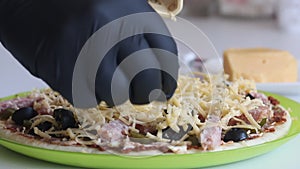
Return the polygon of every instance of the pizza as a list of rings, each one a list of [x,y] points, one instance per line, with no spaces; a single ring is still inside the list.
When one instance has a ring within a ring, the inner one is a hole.
[[[0,102],[0,138],[10,140],[27,145],[49,149],[65,151],[102,154],[107,153],[116,153],[128,155],[146,155],[174,153],[178,154],[227,150],[260,144],[277,139],[287,134],[292,122],[288,109],[283,107],[277,99],[257,91],[254,81],[242,79],[229,83],[225,75],[216,75],[212,76],[200,74],[202,76],[179,76],[178,87],[173,97],[166,102],[155,102],[145,105],[132,105],[129,101],[114,107],[109,107],[103,102],[93,108],[85,109],[80,109],[73,106],[57,92],[50,89],[43,89],[31,91],[26,96],[18,97]]]

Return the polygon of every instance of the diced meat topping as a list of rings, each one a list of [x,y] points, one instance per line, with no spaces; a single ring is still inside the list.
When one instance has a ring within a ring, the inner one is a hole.
[[[202,117],[204,116],[200,114],[199,113],[198,118],[202,123],[205,122],[205,117]]]
[[[269,105],[270,103],[268,98],[265,94],[261,93],[259,93],[251,92],[250,94],[255,98],[257,98],[261,100],[262,100],[265,105]]]
[[[255,120],[255,121],[260,122],[264,119],[266,118],[270,118],[272,116],[271,113],[272,113],[269,108],[268,106],[258,106],[260,107],[250,110],[249,111],[249,112]]]
[[[272,114],[272,113],[269,108],[268,106],[260,106],[254,109],[250,110],[249,111],[250,115],[251,114],[255,121],[260,122],[264,119],[267,118],[267,119],[271,118]],[[237,118],[242,120],[249,124],[250,124],[250,123],[246,116],[244,114],[242,115],[237,117]],[[233,119],[231,119],[228,124],[230,126],[236,125],[239,122]]]
[[[272,122],[281,123],[286,122],[287,119],[286,118],[287,112],[280,107],[276,106],[273,107],[274,114],[272,118],[271,119],[271,124]]]
[[[269,96],[268,99],[269,100],[271,104],[275,106],[280,104],[280,102],[278,100],[271,96]]]
[[[221,127],[217,125],[220,119],[218,116],[210,116],[207,120],[209,121],[207,122],[212,124],[210,127],[209,123],[203,130],[200,135],[200,142],[203,149],[204,150],[212,150],[221,145],[221,137],[222,129]]]
[[[156,134],[157,132],[157,128],[156,130],[155,126],[147,125],[148,126],[144,125],[136,124],[135,128],[138,129],[140,134],[146,135],[148,132],[152,134]]]
[[[156,142],[154,142],[150,144],[144,144],[137,142],[129,141],[131,140],[127,137],[128,131],[128,126],[127,126],[122,122],[118,120],[114,120],[116,121],[111,121],[111,122],[104,125],[98,132],[100,136],[102,144],[101,148],[105,150],[114,149],[112,150],[118,151],[123,153],[136,152],[144,151],[149,150],[158,150],[162,152],[166,152],[170,149],[168,148],[169,144],[168,143]]]
[[[26,97],[24,98],[18,98],[2,102],[0,102],[0,112],[9,108],[16,109],[18,109],[22,107],[29,107],[33,106],[33,103],[38,99],[35,99]]]
[[[102,128],[98,131],[101,141],[102,142],[107,145],[111,147],[119,147],[122,142],[125,138],[128,132],[128,127],[122,122],[118,120],[115,120],[108,123],[104,124]]]

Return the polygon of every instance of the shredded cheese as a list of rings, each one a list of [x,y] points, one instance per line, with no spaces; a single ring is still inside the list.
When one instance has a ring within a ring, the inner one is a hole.
[[[171,144],[177,144],[187,145],[191,143],[185,139],[193,136],[200,137],[201,132],[207,128],[215,127],[219,127],[224,131],[237,127],[251,130],[255,130],[258,134],[261,127],[257,121],[252,116],[249,112],[249,110],[265,105],[261,100],[257,99],[251,100],[244,95],[250,92],[257,92],[254,82],[249,80],[241,79],[230,84],[226,84],[226,76],[222,75],[214,76],[210,76],[198,73],[197,75],[202,77],[194,77],[180,76],[178,80],[178,87],[171,99],[165,103],[161,102],[155,102],[145,105],[132,105],[129,101],[121,105],[114,107],[108,107],[103,101],[95,108],[88,109],[84,110],[75,108],[56,92],[50,89],[34,92],[33,97],[39,96],[45,100],[34,105],[36,109],[44,109],[50,112],[57,108],[66,108],[74,112],[80,125],[79,129],[68,129],[65,131],[54,131],[51,129],[45,132],[40,131],[36,126],[43,122],[47,121],[57,126],[55,120],[50,115],[37,116],[34,120],[31,127],[35,133],[44,138],[51,138],[50,134],[61,134],[66,136],[80,144],[86,145],[97,144],[102,144],[98,132],[104,124],[114,120],[120,120],[130,128],[128,129],[137,133],[141,132],[135,127],[138,125],[152,126],[157,130],[157,134],[147,132],[144,137],[158,141],[165,142],[170,142],[170,140],[163,138],[163,130],[169,128],[179,133],[181,127],[186,131],[190,125],[192,128],[182,139]],[[234,120],[238,123],[229,127],[230,120]],[[238,117],[244,114],[248,122]],[[208,119],[216,117],[217,121],[209,121]],[[204,118],[206,122],[201,122],[200,116]],[[179,151],[176,147],[172,149]]]

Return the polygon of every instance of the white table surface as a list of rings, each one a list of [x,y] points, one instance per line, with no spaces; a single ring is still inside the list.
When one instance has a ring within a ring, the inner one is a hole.
[[[225,49],[233,47],[268,47],[287,50],[289,51],[300,60],[300,34],[294,34],[283,32],[276,27],[276,22],[267,20],[254,20],[246,21],[212,17],[214,18],[187,18],[194,24],[207,34],[215,46],[220,55]],[[30,75],[5,49],[0,44],[0,97],[11,95],[20,92],[31,90],[35,88],[42,88],[48,86],[40,80]],[[261,169],[270,168],[275,169],[279,168],[292,169],[298,169],[300,165],[299,155],[300,151],[300,136],[298,136],[287,143],[268,153],[258,157],[236,163],[213,167],[211,168],[234,169],[232,168],[250,169],[254,168]],[[22,169],[26,168],[30,169],[55,168],[64,169],[73,167],[58,165],[34,159],[18,154],[0,146],[0,168],[7,169]],[[300,102],[300,95],[285,95],[288,97],[299,102]]]

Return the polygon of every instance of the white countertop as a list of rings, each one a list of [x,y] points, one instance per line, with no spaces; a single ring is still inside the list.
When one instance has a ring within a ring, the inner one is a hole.
[[[290,51],[300,61],[300,34],[296,34],[286,33],[279,30],[276,25],[276,22],[267,20],[254,20],[246,21],[222,18],[187,18],[194,24],[207,34],[215,46],[220,55],[225,49],[233,47],[268,47],[286,50]],[[264,155],[247,160],[231,164],[214,167],[213,168],[231,169],[236,168],[247,169],[258,168],[256,169],[270,168],[275,169],[283,167],[287,169],[298,169],[300,166],[299,154],[300,150],[300,136],[298,136],[287,143]],[[1,79],[0,86],[0,97],[2,97],[29,90],[46,87],[47,85],[40,80],[31,76],[0,44],[0,75]],[[32,169],[51,168],[58,168],[62,169],[67,168],[72,168],[74,167],[63,166],[37,160],[20,155],[0,146],[0,168],[6,169],[9,168],[19,169],[28,168]],[[288,97],[299,102],[300,102],[300,95],[285,95]]]

